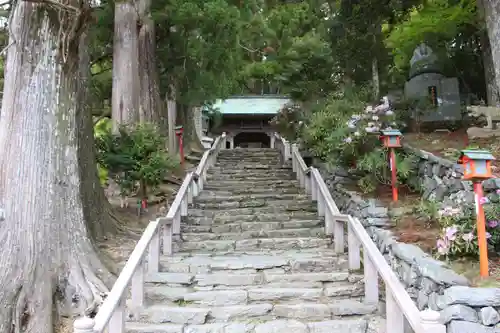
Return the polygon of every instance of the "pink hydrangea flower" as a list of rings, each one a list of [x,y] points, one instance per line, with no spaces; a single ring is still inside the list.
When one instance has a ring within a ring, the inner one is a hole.
[[[442,255],[446,255],[449,251],[449,247],[446,241],[442,239],[438,239],[437,241],[437,245],[438,253]]]
[[[452,241],[456,239],[456,234],[458,230],[455,226],[450,226],[452,227],[447,227],[445,231],[445,238],[448,240]]]
[[[483,197],[479,199],[479,202],[482,206],[483,205],[489,202],[489,199],[487,197]]]
[[[498,226],[499,222],[495,220],[490,220],[492,221],[488,221],[488,226],[491,228],[496,228]]]

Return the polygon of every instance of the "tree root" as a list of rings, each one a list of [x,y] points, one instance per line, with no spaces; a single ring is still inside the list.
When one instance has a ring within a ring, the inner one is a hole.
[[[71,318],[75,316],[88,315],[93,316],[105,298],[108,292],[106,282],[111,285],[112,277],[102,264],[95,264],[100,261],[96,254],[88,252],[70,260],[70,262],[60,266],[56,271],[50,269],[51,265],[47,260],[40,260],[32,269],[27,269],[29,265],[25,265],[20,271],[18,265],[14,260],[9,260],[8,267],[2,266],[5,270],[0,277],[2,288],[0,295],[0,301],[4,306],[0,310],[0,333],[53,333],[55,326],[62,316]],[[17,267],[17,274],[12,274]]]

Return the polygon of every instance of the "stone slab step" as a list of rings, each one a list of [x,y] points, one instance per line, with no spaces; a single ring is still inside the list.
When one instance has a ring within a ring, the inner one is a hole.
[[[181,325],[200,325],[209,323],[213,324],[241,319],[255,322],[276,319],[298,319],[310,321],[323,321],[345,316],[366,315],[374,313],[378,310],[376,305],[366,305],[358,301],[344,300],[338,300],[331,303],[306,303],[290,304],[275,304],[268,302],[258,304],[242,305],[212,306],[194,307],[187,303],[181,306],[152,305],[139,310],[135,311],[129,315],[129,320],[138,321],[153,324],[167,323]],[[297,295],[301,293],[300,289],[296,291],[289,290],[288,295]],[[302,290],[302,294],[308,293]],[[353,331],[343,331],[344,333]],[[341,321],[346,321],[349,319],[345,319]]]
[[[311,228],[316,228],[324,226],[324,221],[317,219],[311,220],[292,220],[275,222],[261,221],[244,222],[221,224],[197,225],[182,225],[182,233],[206,233],[210,232],[215,233],[231,233],[238,232],[261,231],[271,231],[296,229]]]
[[[273,193],[273,192],[257,194],[239,195],[231,194],[225,195],[218,193],[209,193],[204,191],[194,200],[197,202],[223,202],[244,201],[267,200],[273,201],[276,200],[307,200],[309,199],[308,195],[304,194],[296,194],[298,193],[289,194]]]
[[[232,201],[214,202],[196,202],[190,206],[194,208],[211,209],[225,209],[248,208],[259,208],[259,212],[263,212],[261,208],[270,208],[274,211],[279,209],[292,211],[303,210],[309,210],[316,209],[316,204],[307,199],[299,199],[295,200],[285,199],[281,200],[275,199],[271,200],[263,199],[255,199],[253,200]]]
[[[271,170],[274,171],[281,171],[281,170],[290,172],[292,171],[292,167],[288,165],[284,164],[284,165],[280,164],[276,165],[272,164],[250,163],[240,163],[236,166],[221,165],[217,163],[210,168],[210,172],[237,173],[247,171],[263,171],[263,172]]]
[[[230,289],[228,287],[236,287],[241,288],[258,286],[267,288],[269,284],[280,285],[293,284],[304,286],[307,282],[317,285],[321,288],[325,287],[325,296],[343,296],[347,293],[356,293],[358,287],[360,283],[351,278],[348,271],[313,272],[287,272],[269,269],[263,272],[254,270],[228,270],[215,270],[211,273],[183,273],[161,272],[147,275],[146,281],[150,283],[154,283],[158,289],[157,293],[165,292],[168,298],[172,294],[178,295],[182,298],[184,294],[188,291],[187,287],[192,287],[196,291],[219,289]],[[174,286],[184,285],[187,288],[179,288]]]
[[[296,176],[290,173],[279,175],[275,175],[271,173],[250,173],[246,174],[207,174],[207,182],[214,182],[222,180],[234,180],[257,181],[272,181],[276,179],[281,180],[295,180]]]
[[[304,220],[323,219],[319,217],[315,211],[288,211],[281,209],[275,209],[271,207],[257,209],[249,208],[232,209],[223,211],[217,210],[208,210],[192,209],[188,210],[189,216],[185,218],[186,225],[207,225],[224,224],[248,222],[264,222],[268,221],[279,222]]]
[[[273,250],[253,252],[250,251],[241,253],[233,252],[224,254],[220,253],[192,254],[180,252],[176,253],[172,256],[160,256],[160,266],[163,271],[182,273],[191,273],[182,275],[175,275],[171,278],[179,278],[186,282],[178,282],[163,280],[172,283],[187,283],[191,284],[194,281],[196,274],[203,273],[217,272],[247,274],[270,271],[276,274],[295,273],[322,272],[326,273],[335,272],[341,272],[347,268],[347,256],[343,254],[337,254],[331,249],[297,249],[293,250]],[[161,275],[160,278],[167,279],[170,277]]]
[[[208,324],[196,325],[156,324],[139,323],[131,322],[126,323],[127,332],[130,333],[364,333],[368,332],[379,333],[384,333],[381,331],[367,331],[369,323],[367,318],[356,318],[354,319],[331,320],[314,322],[310,321],[284,320],[270,320],[262,322],[257,322],[250,320],[234,322],[212,323]],[[252,318],[251,314],[260,310],[256,307],[247,317]],[[241,311],[246,311],[246,309],[241,309]]]
[[[270,193],[275,194],[302,194],[305,192],[297,186],[287,187],[257,187],[243,188],[239,187],[227,188],[212,188],[208,185],[206,185],[201,195],[208,195],[206,196],[215,195],[225,196],[238,195],[266,194]]]
[[[253,187],[258,187],[262,188],[273,187],[279,188],[286,187],[293,187],[298,188],[300,183],[296,180],[289,180],[275,179],[276,178],[268,180],[253,180],[255,181],[247,180],[219,180],[215,181],[213,180],[208,182],[204,185],[204,189],[236,188]]]
[[[375,311],[376,307],[369,307],[352,299],[359,298],[363,293],[363,285],[338,285],[344,287],[345,292],[341,294],[328,294],[328,288],[323,288],[320,282],[309,282],[309,284],[320,285],[320,287],[302,287],[308,283],[291,283],[289,287],[278,287],[277,284],[255,286],[224,286],[225,288],[192,287],[194,288],[160,286],[146,287],[146,296],[150,305],[158,304],[171,306],[198,307],[224,307],[236,305],[248,305],[264,303],[280,304],[284,307],[288,306],[292,312],[295,304],[307,305],[306,302],[321,304],[323,308],[328,305],[322,312],[327,311],[339,316],[365,314],[363,311],[371,312]],[[297,318],[284,315],[279,315],[285,318]],[[347,302],[345,297],[350,297]],[[345,304],[350,305],[348,309]]]
[[[267,230],[262,229],[258,230],[254,230],[227,232],[194,232],[181,234],[182,241],[187,242],[198,242],[210,240],[240,240],[262,238],[280,238],[303,237],[324,237],[325,233],[324,228],[303,228],[299,229],[289,229]],[[227,225],[223,225],[225,228]]]
[[[279,178],[281,176],[288,176],[293,174],[293,170],[286,168],[282,168],[278,167],[263,169],[249,169],[230,167],[211,168],[209,171],[209,175],[223,175],[242,176],[246,175],[250,176],[273,175]]]
[[[320,238],[316,237],[302,237],[300,238],[261,238],[238,240],[215,240],[184,242],[181,244],[174,244],[174,250],[187,251],[224,251],[228,252],[233,251],[258,250],[261,249],[265,250],[274,249],[280,250],[314,248],[328,248],[332,243],[331,239]]]

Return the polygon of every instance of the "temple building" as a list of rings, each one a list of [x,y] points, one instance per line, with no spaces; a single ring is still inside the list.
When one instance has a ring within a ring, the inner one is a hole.
[[[227,149],[232,149],[236,147],[249,148],[274,148],[274,141],[273,130],[269,122],[282,108],[286,104],[292,101],[287,96],[272,95],[265,95],[261,96],[234,96],[224,100],[217,100],[212,109],[218,110],[218,121],[210,121],[209,110],[203,110],[203,135],[210,137],[214,137],[226,131],[227,139]]]

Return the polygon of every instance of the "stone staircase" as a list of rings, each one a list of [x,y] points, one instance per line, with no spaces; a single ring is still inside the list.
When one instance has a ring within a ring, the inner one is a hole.
[[[346,254],[337,255],[331,245],[332,241],[324,232],[324,221],[317,216],[316,204],[309,200],[299,187],[290,167],[281,165],[278,151],[271,149],[235,149],[221,151],[216,164],[210,169],[204,189],[189,209],[188,219],[183,220],[181,238],[175,243],[173,256],[161,257],[159,273],[147,275],[145,290],[147,305],[139,309],[128,308],[127,332],[148,333],[330,333],[379,333],[377,326],[380,318],[377,304],[364,304],[362,297],[364,293],[362,275],[349,273]]]

